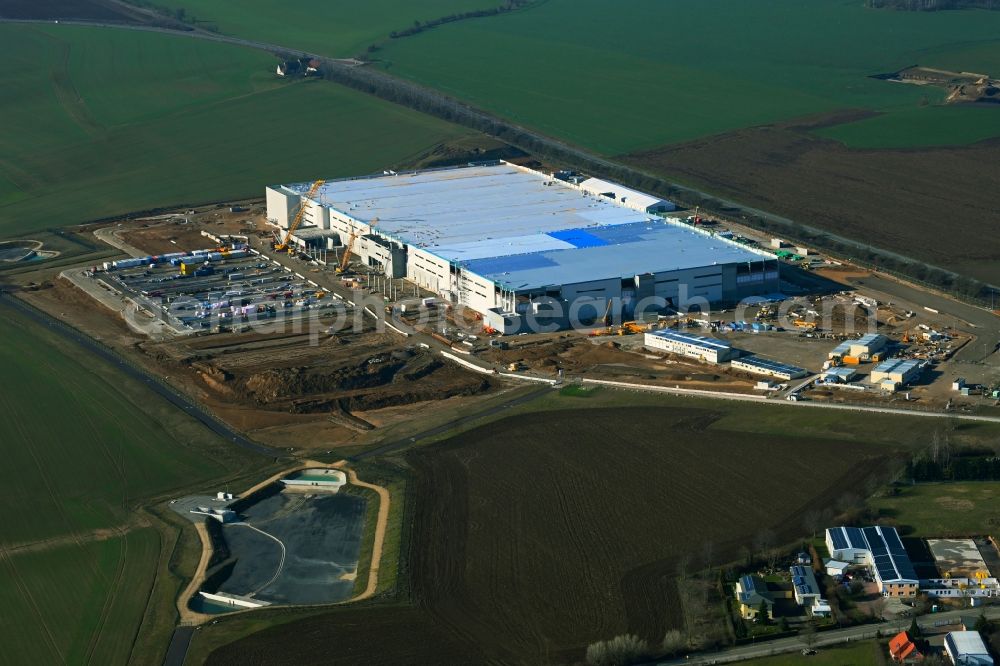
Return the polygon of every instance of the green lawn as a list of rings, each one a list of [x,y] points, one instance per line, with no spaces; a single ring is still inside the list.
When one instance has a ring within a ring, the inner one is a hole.
[[[689,140],[741,128],[852,107],[887,112],[880,128],[891,133],[886,140],[877,128],[850,131],[850,145],[926,145],[962,143],[1000,134],[1000,115],[962,106],[938,113],[920,105],[925,97],[932,105],[942,101],[945,91],[880,81],[868,77],[915,64],[1000,73],[1000,11],[910,12],[866,10],[857,0],[714,0],[624,0],[611,6],[599,0],[550,0],[529,10],[498,17],[454,24],[390,43],[381,54],[390,72],[415,79],[541,131],[609,155]],[[903,128],[889,128],[898,113]]]
[[[190,38],[122,30],[68,26],[0,25],[0,53],[8,64],[0,75],[0,116],[0,236],[9,236],[150,207],[262,194],[265,184],[368,173],[394,166],[440,142],[466,134],[465,130],[323,81],[283,81],[273,74],[274,58],[257,51]]]
[[[408,28],[417,20],[425,21],[457,13],[497,6],[501,0],[421,0],[418,4],[401,0],[302,0],[292,3],[269,0],[156,0],[156,5],[174,10],[181,8],[188,17],[194,17],[198,25],[213,24],[223,33],[281,45],[333,57],[348,57],[360,54],[370,45],[386,39],[392,31]]]
[[[900,526],[912,529],[911,535],[917,537],[927,537],[955,535],[1000,534],[1000,482],[954,482],[950,483],[930,483],[900,488],[900,495],[874,498],[870,502],[871,506]]]
[[[866,641],[847,646],[829,647],[816,648],[817,654],[806,657],[798,651],[782,655],[761,658],[738,662],[747,666],[867,666],[880,663],[879,652],[883,649],[880,643],[873,641]]]

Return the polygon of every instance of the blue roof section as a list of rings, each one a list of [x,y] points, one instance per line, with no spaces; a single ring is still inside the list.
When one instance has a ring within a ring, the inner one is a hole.
[[[585,230],[581,229],[571,229],[559,231],[549,232],[548,236],[570,243],[575,248],[598,247],[608,245],[608,242]]]

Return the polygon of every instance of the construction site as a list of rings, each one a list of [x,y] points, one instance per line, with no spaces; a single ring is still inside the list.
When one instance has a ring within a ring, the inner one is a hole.
[[[98,239],[130,255],[83,269],[65,270],[60,280],[35,287],[25,298],[60,311],[97,337],[137,351],[148,364],[242,432],[294,450],[327,451],[375,442],[431,402],[445,401],[457,410],[526,383],[607,383],[744,396],[748,399],[826,402],[989,413],[997,407],[1000,371],[996,364],[995,315],[955,303],[956,314],[934,306],[944,299],[873,276],[800,247],[784,251],[784,242],[696,215],[667,212],[670,222],[763,254],[782,250],[776,291],[686,311],[667,298],[664,306],[644,311],[623,304],[636,283],[617,277],[615,296],[597,299],[587,326],[503,335],[487,310],[468,307],[355,251],[365,237],[361,229],[342,237],[324,231],[331,244],[309,244],[308,206],[299,207],[285,224],[274,224],[261,200],[183,210],[104,226],[94,232]],[[655,343],[671,330],[724,353],[711,357]],[[872,334],[878,337],[877,349],[857,346]],[[322,180],[304,192],[320,192]]]

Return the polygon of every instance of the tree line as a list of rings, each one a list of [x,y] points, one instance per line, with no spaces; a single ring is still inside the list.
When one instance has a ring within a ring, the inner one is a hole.
[[[413,25],[404,29],[390,32],[390,37],[394,39],[408,37],[438,26],[446,24],[469,19],[494,16],[519,9],[534,2],[536,0],[507,0],[504,4],[490,8],[457,13],[422,22],[418,20],[414,21]]]

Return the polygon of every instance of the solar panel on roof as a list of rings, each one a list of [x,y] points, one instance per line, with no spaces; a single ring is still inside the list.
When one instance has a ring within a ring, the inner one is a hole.
[[[851,547],[857,549],[867,549],[867,544],[861,529],[854,527],[846,527],[844,530],[846,537]]]
[[[844,535],[842,528],[836,528],[829,531],[835,549],[839,550],[848,548],[848,543],[846,538]]]

